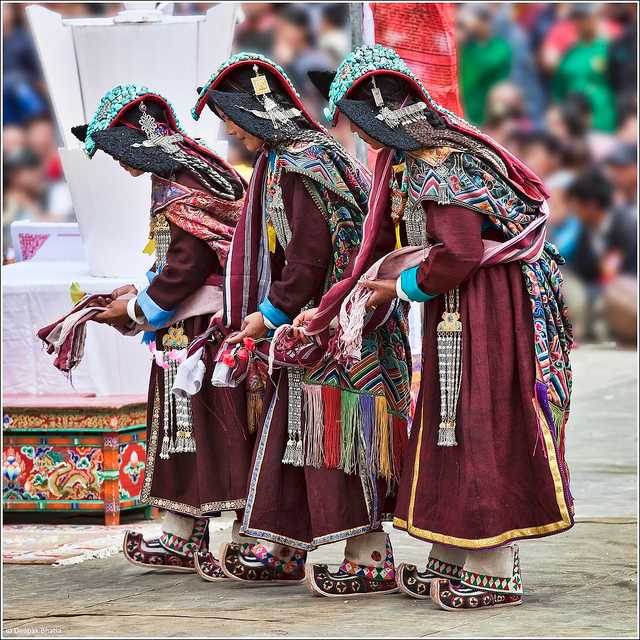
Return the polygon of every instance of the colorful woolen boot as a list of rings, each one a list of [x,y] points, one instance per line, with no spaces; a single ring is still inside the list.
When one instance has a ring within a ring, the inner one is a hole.
[[[305,576],[305,570],[306,552],[276,543],[262,541],[255,544],[247,544],[230,543],[222,546],[220,552],[220,559],[222,571],[228,577],[249,584],[271,584],[288,585],[297,584],[303,581]]]
[[[195,568],[199,576],[205,580],[215,582],[229,580],[228,576],[223,572],[220,561],[215,556],[213,551],[215,547],[212,537],[210,533],[209,545],[208,549],[197,552],[194,558]],[[240,522],[234,521],[232,529],[232,542],[238,544],[253,544],[258,541],[253,538],[244,537],[240,536]]]
[[[369,595],[396,593],[398,589],[395,578],[395,570],[392,547],[388,535],[383,532],[374,532],[348,539],[345,550],[345,559],[336,572],[331,572],[326,564],[314,564],[307,568],[306,584],[312,595],[330,597],[358,597]]]
[[[415,565],[403,563],[398,566],[396,579],[401,592],[413,598],[420,599],[431,599],[430,592],[432,581],[441,578],[459,579],[462,571],[462,566],[466,557],[466,552],[447,548],[434,544],[431,555],[427,562],[425,570],[421,573]],[[438,559],[445,556],[449,561]],[[434,557],[434,552],[438,553],[438,557]]]
[[[206,546],[208,520],[204,518],[196,519],[179,515],[171,512],[166,512],[163,524],[163,534],[158,538],[146,541],[141,533],[130,531],[126,532],[123,543],[123,552],[126,559],[134,565],[163,570],[195,572],[194,556],[197,551]]]
[[[435,579],[431,585],[431,598],[436,605],[445,610],[454,611],[495,607],[515,606],[522,604],[522,583],[519,562],[519,553],[517,545],[508,546],[488,551],[469,552],[459,581],[455,580]]]

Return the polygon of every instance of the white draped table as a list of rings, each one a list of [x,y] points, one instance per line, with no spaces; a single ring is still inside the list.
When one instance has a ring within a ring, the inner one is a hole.
[[[141,344],[139,336],[125,337],[110,327],[93,322],[88,323],[86,346],[83,360],[72,374],[72,382],[52,365],[53,357],[47,354],[36,334],[38,329],[54,321],[69,311],[72,305],[69,289],[72,282],[78,282],[82,290],[88,293],[108,293],[118,286],[132,282],[114,278],[93,277],[89,273],[88,263],[83,262],[61,262],[27,261],[2,266],[3,301],[2,340],[3,394],[54,394],[85,393],[99,395],[138,395],[147,393],[150,364],[150,355],[147,347]]]

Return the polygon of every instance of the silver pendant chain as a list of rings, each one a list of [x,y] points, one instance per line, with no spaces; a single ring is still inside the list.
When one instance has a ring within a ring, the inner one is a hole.
[[[304,466],[304,461],[302,427],[302,419],[303,371],[301,368],[293,367],[287,369],[288,381],[288,439],[282,461],[283,464],[289,464],[300,467]]]
[[[163,269],[166,264],[166,258],[169,248],[171,240],[170,226],[163,213],[158,213],[155,218],[155,229],[154,233],[156,262],[156,272],[158,273]]]
[[[403,219],[405,224],[405,229],[407,236],[407,241],[410,246],[425,246],[427,242],[426,224],[422,202],[408,203],[405,208]]]
[[[448,291],[445,298],[445,308],[441,321],[437,326],[437,345],[441,402],[440,415],[440,422],[438,434],[438,446],[450,447],[457,446],[456,433],[456,417],[462,377],[462,325],[460,318],[459,288]]]
[[[196,451],[196,445],[192,430],[193,420],[191,402],[190,397],[180,396],[176,397],[171,393],[179,364],[176,360],[165,360],[166,367],[163,371],[164,399],[163,425],[164,433],[159,458],[168,459],[173,453],[191,453]],[[156,260],[156,272],[159,273],[166,265],[167,255],[171,240],[170,226],[164,215],[160,212],[155,219],[155,229],[154,233]],[[168,349],[164,351],[165,358]]]

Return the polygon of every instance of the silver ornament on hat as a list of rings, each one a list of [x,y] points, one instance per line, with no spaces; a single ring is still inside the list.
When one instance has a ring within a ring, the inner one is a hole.
[[[381,111],[376,115],[376,119],[384,122],[391,128],[395,128],[400,125],[404,126],[427,118],[423,112],[428,106],[423,102],[419,102],[396,109],[392,109],[385,105],[382,94],[375,81],[375,77],[373,77],[371,82],[372,86],[372,94],[376,105]]]
[[[251,113],[258,118],[271,120],[274,129],[278,129],[280,125],[288,124],[293,118],[301,116],[302,112],[298,109],[294,107],[286,109],[280,106],[274,99],[269,96],[271,89],[268,83],[268,79],[264,74],[260,74],[258,66],[254,64],[253,68],[255,75],[251,80],[256,98],[263,104],[265,110],[261,111],[240,106],[241,109]]]

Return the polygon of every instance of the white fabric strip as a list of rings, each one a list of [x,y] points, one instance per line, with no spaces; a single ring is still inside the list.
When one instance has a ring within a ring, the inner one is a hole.
[[[198,393],[201,388],[206,369],[204,362],[202,360],[203,346],[195,352],[181,363],[177,370],[172,389],[172,393],[177,397],[183,397],[192,396]]]

